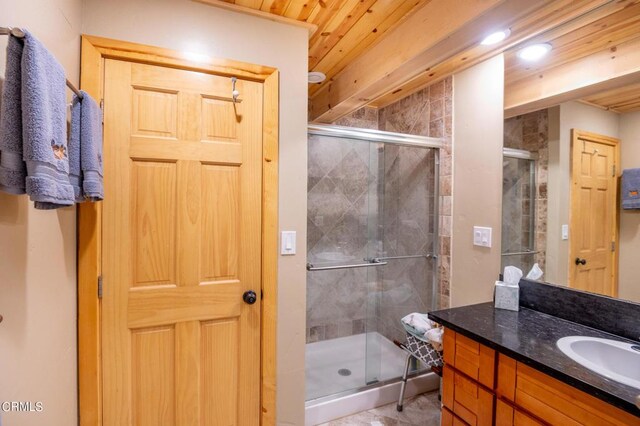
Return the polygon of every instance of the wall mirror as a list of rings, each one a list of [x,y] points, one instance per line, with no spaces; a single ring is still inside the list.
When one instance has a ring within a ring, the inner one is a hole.
[[[639,259],[640,249],[640,210],[628,210],[621,207],[623,193],[621,175],[622,171],[640,167],[640,111],[619,112],[576,101],[572,101],[553,107],[506,119],[504,127],[502,265],[516,265],[527,273],[536,262],[544,272],[542,280],[611,296],[640,301]]]
[[[548,43],[551,49],[539,62],[527,62],[518,54],[525,46],[518,46],[505,54],[505,103],[503,177],[502,266],[515,265],[526,274],[536,262],[545,274],[539,280],[619,298],[640,302],[640,209],[623,209],[622,202],[640,188],[640,177],[629,187],[621,188],[640,167],[640,56],[629,49],[640,44],[640,19],[629,20],[609,14],[606,18],[609,25],[636,31],[627,38],[599,37],[601,30],[594,25],[591,32],[578,26],[565,33],[543,35],[538,39]]]

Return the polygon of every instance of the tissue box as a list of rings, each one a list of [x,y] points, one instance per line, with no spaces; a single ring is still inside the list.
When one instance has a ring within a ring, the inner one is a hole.
[[[515,311],[519,311],[519,285],[509,285],[501,281],[496,281],[495,286],[494,308],[499,309],[503,309]]]

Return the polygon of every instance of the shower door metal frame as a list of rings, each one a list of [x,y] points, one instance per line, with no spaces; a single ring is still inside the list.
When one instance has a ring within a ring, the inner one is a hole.
[[[413,135],[370,129],[362,129],[336,125],[314,124],[308,124],[308,134],[315,135],[337,137],[352,139],[363,140],[369,142],[378,142],[398,145],[440,149],[444,147],[444,139]]]
[[[440,149],[444,148],[444,138],[437,138],[413,135],[370,129],[364,129],[341,126],[310,123],[308,127],[308,135],[314,135],[359,140],[374,143],[390,144],[409,147],[434,149],[434,200],[438,201],[434,203],[433,214],[436,221],[434,228],[434,246],[432,252],[418,255],[366,259],[362,260],[369,262],[384,262],[398,258],[425,257],[425,261],[431,259],[435,262],[432,278],[432,299],[436,300],[438,289],[438,272],[440,262],[439,249],[439,235],[440,193],[439,189],[440,175]],[[396,378],[381,381],[317,398],[305,401],[305,406],[311,405],[358,393],[370,389],[384,386],[401,380],[400,376]],[[408,378],[429,374],[435,374],[428,371],[420,370],[410,374]],[[345,265],[350,267],[354,265]]]
[[[529,207],[529,215],[531,219],[529,225],[530,249],[516,252],[509,252],[501,253],[501,257],[529,255],[536,255],[541,251],[537,249],[535,241],[536,213],[537,206],[536,197],[537,192],[536,187],[538,153],[525,150],[503,147],[503,158],[511,158],[530,161],[530,184],[531,182],[530,195],[531,201]]]

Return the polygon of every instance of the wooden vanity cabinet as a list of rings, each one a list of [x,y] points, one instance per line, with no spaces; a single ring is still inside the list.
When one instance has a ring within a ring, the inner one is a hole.
[[[444,358],[442,400],[443,404],[456,417],[469,425],[492,425],[494,416],[496,352],[491,349],[453,331],[445,329],[443,340],[444,352]]]
[[[640,418],[617,408],[603,401],[549,376],[535,369],[502,354],[498,356],[498,382],[496,390],[497,397],[512,404],[522,411],[535,414],[537,418],[547,424],[558,425],[640,425]]]
[[[444,349],[444,358],[442,400],[443,405],[441,425],[507,426],[512,425],[522,426],[543,425],[617,425],[640,426],[640,418],[617,408],[528,366],[449,329],[445,329],[443,341]]]

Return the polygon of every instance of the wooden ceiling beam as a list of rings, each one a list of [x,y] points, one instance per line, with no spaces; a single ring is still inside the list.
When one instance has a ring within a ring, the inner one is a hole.
[[[548,7],[542,8],[519,19],[508,25],[511,30],[510,37],[503,42],[492,47],[477,45],[438,64],[428,71],[417,76],[373,101],[370,106],[381,108],[389,105],[424,88],[429,86],[451,74],[458,72],[485,60],[494,55],[526,42],[528,44],[548,41],[581,28],[613,13],[623,9],[639,0],[624,0],[607,3],[599,0],[576,1],[572,0],[556,0]],[[505,66],[506,68],[514,61],[510,61],[511,55],[507,55]],[[509,72],[505,68],[505,78],[509,80],[514,71]]]
[[[613,1],[609,0],[541,0],[533,2],[526,0],[504,0],[500,1],[476,0],[456,1],[454,5],[448,0],[432,0],[407,18],[402,25],[391,31],[371,49],[353,60],[344,70],[311,95],[310,120],[321,122],[331,122],[367,104],[378,106],[397,100],[445,77],[482,61],[514,45],[597,8]],[[502,44],[495,46],[478,46],[481,39],[493,30],[511,27],[515,34]],[[384,102],[375,102],[382,97]]]
[[[552,53],[542,60],[532,64],[523,63],[516,55],[516,51],[509,52],[505,59],[505,77],[507,82],[518,80],[528,75],[534,75],[542,70],[554,67],[592,53],[636,37],[640,32],[640,0],[622,0],[609,3],[592,11],[531,39],[526,43],[550,42],[553,47]]]
[[[505,117],[512,117],[552,106],[566,101],[589,97],[605,91],[640,82],[640,37],[573,61],[560,65],[510,83],[505,87]]]
[[[438,46],[478,17],[494,8],[507,0],[457,0],[453,3],[449,0],[432,0],[406,18],[402,25],[389,32],[372,48],[362,54],[314,95],[311,101],[311,117],[312,121],[330,122],[353,110],[370,102],[374,97],[374,86],[399,84],[398,78],[407,77],[405,73],[412,77],[429,66],[424,66],[419,62],[439,62],[452,46]],[[403,68],[413,68],[413,71],[406,69],[398,73]],[[470,33],[467,38],[473,37]]]

